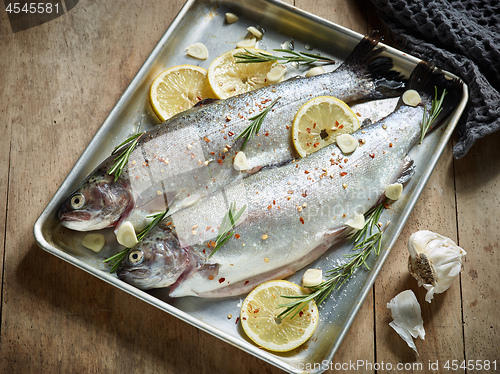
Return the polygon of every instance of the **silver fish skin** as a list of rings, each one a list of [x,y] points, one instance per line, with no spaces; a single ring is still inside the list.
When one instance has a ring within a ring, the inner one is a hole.
[[[195,108],[179,114],[141,136],[120,177],[114,182],[99,183],[96,177],[109,170],[116,155],[112,156],[96,169],[67,199],[59,211],[59,219],[64,226],[74,230],[85,231],[116,226],[135,210],[150,211],[165,210],[167,204],[174,211],[192,204],[199,198],[218,190],[227,184],[252,174],[264,167],[282,164],[298,157],[291,140],[291,126],[296,112],[305,102],[314,97],[324,95],[335,96],[347,102],[395,96],[403,85],[397,73],[392,70],[392,59],[378,56],[384,48],[376,48],[378,41],[366,36],[341,66],[332,72],[308,78],[293,78],[283,82]],[[243,139],[235,139],[251,123],[249,119],[262,111],[276,99],[276,103],[268,113],[258,135],[248,142],[244,151],[250,167],[246,172],[236,171],[233,166],[233,157],[242,148]],[[111,188],[113,184],[128,190],[131,200],[115,199],[119,204],[101,208],[107,211],[114,209],[116,219],[110,223],[107,218],[104,223],[95,207],[100,204],[94,202],[94,189]],[[76,206],[70,202],[77,195],[86,197],[84,206]],[[84,213],[90,206],[93,210],[91,214]],[[128,208],[129,204],[133,204],[133,209]]]
[[[131,264],[129,257],[122,264],[117,273],[119,278],[139,288],[146,289],[171,286],[170,296],[226,297],[246,293],[258,284],[267,280],[286,277],[316,259],[345,235],[346,221],[358,213],[365,214],[383,195],[386,187],[402,174],[407,153],[420,137],[424,105],[428,107],[431,100],[430,82],[438,86],[440,92],[444,86],[449,92],[441,116],[448,115],[457,103],[462,89],[457,81],[442,81],[441,74],[420,63],[412,75],[415,88],[420,90],[422,104],[415,107],[408,106],[400,101],[396,110],[384,119],[353,135],[366,142],[349,155],[345,155],[335,146],[326,147],[309,156],[283,166],[264,170],[203,199],[192,206],[174,213],[169,220],[164,222],[132,250],[130,256],[140,256],[142,261]],[[218,227],[232,202],[236,203],[237,209],[247,206],[234,231],[239,237],[232,237],[209,259],[213,246],[208,244],[218,235]],[[179,268],[178,262],[169,266],[163,236],[168,238],[168,253],[182,253],[184,261]],[[156,274],[163,273],[166,277],[150,276],[149,271],[154,268]],[[154,263],[156,257],[162,257],[162,264]],[[177,274],[181,274],[173,284],[172,280]]]

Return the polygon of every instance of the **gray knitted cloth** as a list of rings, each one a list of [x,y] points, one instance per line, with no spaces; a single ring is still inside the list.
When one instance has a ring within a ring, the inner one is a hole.
[[[470,99],[465,111],[457,126],[455,132],[459,139],[453,150],[455,158],[461,158],[467,153],[476,140],[500,129],[500,0],[371,0],[375,6],[380,17],[390,30],[392,39],[398,48],[436,65],[461,77],[468,86]]]

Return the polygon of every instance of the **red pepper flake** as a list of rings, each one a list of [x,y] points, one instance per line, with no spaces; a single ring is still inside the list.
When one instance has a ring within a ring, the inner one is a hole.
[[[228,133],[229,136],[234,136],[234,133],[230,131]]]
[[[302,194],[303,197],[307,197],[307,190],[305,190]]]
[[[269,136],[269,132],[267,132],[266,131],[265,136]]]
[[[276,205],[276,201],[274,199],[273,201],[273,205]]]
[[[211,229],[211,226],[207,226],[206,228],[206,232],[207,231]]]
[[[306,131],[310,134],[311,133],[311,129],[310,128],[306,128]]]
[[[238,238],[239,240],[240,236],[239,234],[235,234],[234,236],[237,240]]]
[[[255,308],[257,309],[254,309],[253,313],[258,313],[260,310],[260,308]]]
[[[236,324],[238,324],[239,320],[239,317],[237,317],[235,323]]]
[[[391,143],[389,143],[389,147],[393,147],[393,144]]]
[[[346,216],[346,214],[343,214],[343,218],[347,217]]]
[[[223,137],[226,141],[228,138],[225,134]]]
[[[272,205],[270,205],[266,208],[268,208],[269,211],[272,207]]]
[[[249,280],[245,281],[244,285],[246,285],[250,282],[248,281]]]
[[[303,225],[304,224],[304,220],[303,217],[300,217],[300,221]]]
[[[219,283],[223,283],[225,280],[225,278],[220,278],[219,281]]]
[[[242,320],[247,320],[247,318],[246,317],[242,317]]]
[[[217,162],[221,165],[223,164],[223,160],[219,159],[218,160]]]
[[[215,152],[210,152],[210,153],[212,156],[215,155]]]
[[[344,125],[339,125],[338,128],[340,129],[344,128]]]
[[[372,159],[373,157],[374,159],[375,155],[374,153],[370,153],[369,155]]]
[[[286,128],[288,130],[291,128],[287,125]]]
[[[304,171],[305,174],[309,174],[310,172],[307,170]]]
[[[206,254],[206,250],[204,249],[203,248],[203,253]]]
[[[216,244],[216,242],[212,241],[210,241],[210,245],[215,248]]]
[[[338,127],[339,127],[339,122],[337,121],[335,121],[335,126]]]
[[[313,126],[313,128],[316,128],[316,123],[314,123]]]
[[[214,279],[214,275],[213,277],[212,275],[208,277],[209,280],[213,280]]]
[[[206,142],[210,142],[210,141],[205,135],[204,139]]]
[[[296,164],[296,168],[300,167],[298,166],[300,165]]]
[[[299,313],[299,317],[302,317],[304,313],[302,312],[304,311],[300,311]]]
[[[384,203],[383,205],[385,209],[389,209],[390,207],[391,206],[387,203]]]
[[[348,174],[346,173],[348,172],[341,172],[340,175],[342,177]]]

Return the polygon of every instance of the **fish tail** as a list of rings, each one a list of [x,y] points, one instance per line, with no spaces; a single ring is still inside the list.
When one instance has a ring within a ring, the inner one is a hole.
[[[386,49],[380,46],[376,48],[380,40],[378,31],[373,31],[370,35],[363,38],[340,67],[354,71],[360,79],[364,79],[375,85],[375,92],[370,96],[375,99],[399,96],[405,88],[405,82],[401,73],[393,69],[394,65],[392,58],[379,55]]]
[[[463,84],[461,80],[456,78],[452,79],[446,78],[442,70],[437,68],[433,65],[423,61],[421,61],[414,69],[409,79],[408,88],[417,91],[420,95],[425,103],[430,103],[433,98],[440,99],[444,91],[446,91],[442,104],[442,108],[433,123],[439,124],[456,109],[462,98],[463,92]]]

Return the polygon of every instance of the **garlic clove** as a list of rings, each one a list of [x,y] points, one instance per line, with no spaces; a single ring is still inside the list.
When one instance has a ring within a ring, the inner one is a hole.
[[[235,156],[233,166],[235,170],[239,171],[248,170],[249,166],[249,164],[246,156],[243,151],[239,151]]]
[[[424,287],[427,291],[425,300],[430,303],[434,295],[446,291],[458,276],[461,270],[462,263],[462,259],[467,253],[453,241],[445,236],[426,230],[422,230],[412,234],[408,241],[409,260],[408,264],[408,268],[413,277],[418,280],[418,285]]]
[[[249,39],[244,39],[236,44],[237,48],[254,48],[256,45],[256,38],[247,38]]]
[[[385,191],[385,196],[390,199],[393,200],[398,200],[402,193],[403,189],[403,185],[400,183],[396,183],[388,185]]]
[[[412,338],[420,337],[421,339],[425,339],[425,331],[423,325],[423,320],[421,314],[421,308],[412,290],[406,290],[397,295],[387,303],[387,307],[391,310],[393,321],[389,324],[407,343],[418,355],[416,347]]]
[[[323,279],[322,270],[318,269],[308,269],[304,274],[302,280],[302,287],[307,288],[311,287],[316,286],[323,282]]]
[[[194,58],[202,60],[206,60],[208,57],[208,50],[206,46],[204,44],[200,43],[194,43],[196,44],[189,45],[187,49],[187,55]]]
[[[322,74],[325,72],[324,68],[320,66],[316,66],[318,67],[314,67],[308,70],[305,75],[306,77],[310,77]]]
[[[82,241],[82,245],[88,249],[92,250],[94,252],[100,252],[103,248],[105,244],[105,238],[103,234],[95,233],[89,233],[84,237]]]
[[[348,220],[345,224],[357,230],[362,230],[365,224],[365,219],[364,215],[359,213],[355,213],[353,218]]]
[[[352,135],[348,134],[341,134],[336,137],[336,142],[338,146],[344,154],[348,154],[354,152],[354,151],[358,146],[358,141]]]
[[[421,98],[418,92],[412,89],[404,92],[402,98],[404,103],[407,105],[414,107],[421,103]]]
[[[125,221],[117,228],[116,236],[118,243],[128,248],[135,246],[138,242],[137,238],[133,224],[129,221]]]
[[[263,36],[262,32],[255,27],[253,26],[251,26],[247,28],[247,32],[248,31],[258,39],[259,39]]]
[[[237,22],[239,19],[240,18],[233,13],[228,12],[228,13],[225,14],[225,18],[227,23],[230,24]]]
[[[283,64],[279,64],[275,66],[267,73],[266,78],[269,83],[276,83],[282,80],[287,70],[286,65],[285,67]]]

